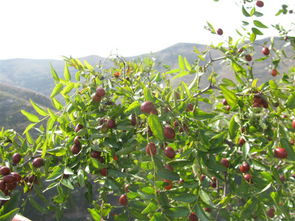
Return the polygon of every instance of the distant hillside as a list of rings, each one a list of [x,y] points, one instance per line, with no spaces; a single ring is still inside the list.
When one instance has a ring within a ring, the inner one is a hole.
[[[34,113],[34,111],[30,103],[29,104],[29,99],[32,99],[36,103],[43,107],[47,108],[48,107],[52,108],[51,101],[46,97],[31,90],[13,86],[11,85],[0,83],[0,130],[2,127],[7,128],[12,128],[18,131],[18,132],[22,132],[29,123],[25,116],[22,115],[20,111],[22,109]]]
[[[49,95],[54,86],[54,83],[50,73],[50,65],[51,63],[59,75],[63,76],[64,61],[60,60],[55,60],[17,59],[11,59],[9,60],[0,60],[0,122],[0,127],[4,126],[7,128],[15,128],[19,129],[24,127],[25,118],[20,114],[19,110],[24,109],[31,110],[31,106],[28,102],[29,98],[33,99],[37,103],[44,106],[50,106],[50,100],[45,97]],[[208,46],[199,44],[183,43],[179,43],[165,49],[151,54],[147,54],[125,58],[128,60],[136,59],[148,56],[156,59],[157,69],[164,70],[163,65],[167,65],[173,68],[178,68],[178,55],[185,57],[191,64],[196,60],[197,56],[193,49],[196,48],[200,51],[205,50]],[[260,79],[260,83],[273,78],[270,74],[271,64],[271,58],[268,58],[262,62],[255,63],[253,68],[255,77]],[[234,78],[231,69],[227,63],[214,63],[213,69],[221,77]],[[110,67],[112,63],[109,59],[93,55],[79,59],[82,61],[86,60],[91,64],[95,64],[102,63],[105,67]],[[260,52],[263,44],[269,45],[270,38],[255,41],[255,48],[254,59],[265,57]],[[282,73],[287,71],[291,66],[295,66],[294,59],[285,59],[282,60],[278,70]],[[176,85],[179,81],[191,82],[194,76],[188,75],[184,77],[174,80],[172,84]],[[287,42],[275,38],[275,48],[283,48]],[[294,58],[294,51],[292,47],[287,45],[284,50],[288,56],[292,55]],[[211,53],[212,59],[221,56],[220,52],[212,50]],[[201,87],[205,87],[207,77],[206,75],[201,83]]]
[[[27,88],[38,92],[48,96],[54,85],[50,72],[50,64],[52,64],[58,73],[62,76],[63,72],[64,62],[61,60],[50,60],[42,59],[44,60],[32,59],[11,59],[9,60],[0,60],[0,82],[7,83],[21,87]],[[188,61],[192,63],[197,57],[196,53],[193,51],[195,46],[200,52],[208,47],[208,46],[200,44],[184,43],[179,43],[157,52],[151,54],[147,54],[125,58],[129,60],[135,59],[146,56],[153,56],[159,64],[157,68],[161,69],[162,65],[168,65],[173,68],[177,68],[178,56],[179,55],[186,57]],[[269,57],[267,60],[255,64],[254,69],[255,76],[263,81],[273,78],[269,73],[269,66],[271,62]],[[82,61],[86,60],[91,64],[103,63],[107,67],[111,65],[111,63],[109,59],[93,55],[79,59]],[[232,73],[229,68],[227,68],[226,64],[216,63],[214,66],[216,72],[222,74],[219,76],[231,78],[233,77]],[[268,38],[255,42],[256,46],[255,49],[256,53],[254,59],[261,57],[263,57],[260,52],[262,44],[263,45],[271,39]],[[284,59],[282,64],[279,68],[280,73],[287,71],[290,66],[294,65],[294,60]],[[275,38],[275,48],[282,48],[286,42]],[[180,80],[187,82],[191,81],[194,76],[187,76],[174,82],[175,83]],[[220,52],[212,51],[210,55],[214,58],[220,56]],[[286,53],[290,54],[294,52],[291,46],[286,46]]]

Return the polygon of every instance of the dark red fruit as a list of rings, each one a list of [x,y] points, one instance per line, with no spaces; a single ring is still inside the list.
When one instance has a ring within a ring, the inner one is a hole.
[[[275,157],[283,159],[283,158],[287,158],[288,154],[285,148],[279,147],[277,147],[276,149],[275,147],[274,154]]]
[[[249,62],[252,61],[252,56],[250,54],[246,54],[248,55],[245,55],[245,60]]]
[[[105,161],[104,157],[100,156],[99,155],[98,159],[100,163],[104,163]]]
[[[165,167],[167,170],[172,171],[174,170],[172,166],[168,164],[166,164]]]
[[[43,159],[39,157],[37,158],[35,158],[32,163],[32,164],[35,168],[39,168],[43,166],[44,162],[44,159]]]
[[[252,178],[252,175],[250,174],[246,174],[245,173],[244,178],[247,182],[251,182]]]
[[[117,155],[114,155],[113,158],[115,161],[119,161],[117,160],[119,159]]]
[[[18,164],[19,163],[21,159],[21,155],[18,153],[14,153],[12,157],[12,161],[14,164]]]
[[[10,168],[6,166],[2,166],[1,168],[0,166],[0,174],[3,176],[10,174]]]
[[[295,129],[295,119],[293,119],[292,122],[292,128]]]
[[[126,194],[122,194],[119,198],[119,200],[118,200],[120,205],[127,206],[128,204],[128,199]]]
[[[211,208],[204,208],[205,211],[209,213],[211,212]]]
[[[276,69],[272,69],[271,74],[273,77],[277,76],[278,75],[278,71]]]
[[[129,184],[125,184],[124,186],[124,190],[125,192],[129,192],[129,187],[130,185]]]
[[[257,7],[263,7],[264,6],[264,2],[262,1],[257,1],[256,4]]]
[[[270,51],[268,47],[263,47],[261,52],[265,55],[266,55],[266,56],[270,54]]]
[[[74,139],[74,144],[81,146],[80,140],[78,140],[82,138],[80,136],[76,136]]]
[[[97,88],[96,91],[96,96],[102,97],[105,96],[105,90],[102,88]]]
[[[227,111],[230,111],[231,107],[228,105],[226,105],[225,108]]]
[[[164,179],[164,187],[166,190],[170,190],[173,186],[172,181],[167,179]]]
[[[225,158],[222,158],[220,162],[224,167],[228,168],[229,166],[229,160]]]
[[[187,111],[193,111],[194,107],[195,106],[191,103],[190,102],[187,106]]]
[[[286,179],[284,175],[280,175],[279,177],[282,183],[283,182],[286,180]]]
[[[4,180],[0,180],[0,189],[3,193],[5,190],[5,184]]]
[[[151,114],[158,115],[158,111],[155,109],[154,109],[149,113]]]
[[[213,188],[216,188],[217,185],[216,182],[210,182],[210,186]]]
[[[217,31],[218,36],[219,35],[223,35],[223,31],[220,27]]]
[[[92,94],[92,96],[91,97],[93,102],[97,103],[101,101],[102,97],[98,96],[96,95],[98,94]]]
[[[206,178],[206,175],[202,174],[201,173],[200,180],[201,182],[205,180],[204,179]]]
[[[91,157],[96,159],[100,157],[101,156],[101,152],[97,151],[91,151],[90,155]]]
[[[164,136],[168,139],[174,139],[175,137],[175,133],[174,129],[169,126],[165,126],[164,129]]]
[[[11,182],[13,183],[6,183],[6,189],[10,191],[15,189],[17,185],[17,183],[15,182]]]
[[[147,144],[146,147],[146,153],[151,156],[151,155],[155,155],[157,151],[156,146],[153,142],[151,142]]]
[[[17,182],[17,178],[14,176],[10,174],[8,175],[7,175],[3,177],[3,181],[6,183],[16,183]]]
[[[77,124],[74,131],[76,132],[80,131],[83,127],[83,125],[79,124]]]
[[[134,114],[132,114],[131,119],[131,125],[136,126],[137,122],[136,117]]]
[[[189,216],[189,221],[198,221],[198,218],[195,212],[191,212]]]
[[[255,107],[261,107],[268,108],[268,103],[264,97],[260,95],[256,95],[258,94],[254,95],[253,104],[252,106]]]
[[[164,151],[165,155],[169,158],[171,159],[174,158],[176,154],[173,148],[169,147],[166,147]]]
[[[245,173],[249,171],[250,170],[250,166],[247,162],[243,162],[242,165],[241,164],[239,168],[240,172]]]
[[[223,99],[222,102],[223,105],[228,105],[228,103],[226,99]]]
[[[100,174],[103,176],[107,176],[107,168],[103,168],[100,170]]]
[[[115,120],[111,119],[107,120],[107,128],[111,129],[116,127],[116,123]]]
[[[149,113],[155,109],[155,108],[152,102],[151,101],[147,101],[143,103],[142,103],[140,108],[142,112],[149,114]]]
[[[79,153],[81,149],[81,145],[74,144],[71,148],[71,152],[75,155]]]
[[[238,144],[239,142],[239,146],[243,146],[245,143],[245,139],[242,137],[240,138]]]
[[[27,182],[32,183],[37,183],[38,181],[37,182],[37,177],[35,175],[31,175],[25,179]]]
[[[268,217],[273,218],[275,215],[275,209],[273,208],[271,208],[266,212]]]
[[[11,175],[15,177],[17,180],[18,183],[21,179],[21,177],[19,173],[15,172],[11,172]]]

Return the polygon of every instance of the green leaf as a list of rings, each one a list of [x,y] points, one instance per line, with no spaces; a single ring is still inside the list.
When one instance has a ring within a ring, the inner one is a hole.
[[[185,70],[181,70],[183,71],[179,71],[181,72],[172,78],[173,80],[178,78],[183,77],[189,74],[189,72]]]
[[[115,178],[122,177],[127,177],[127,174],[122,172],[118,170],[112,169],[108,169],[108,176],[111,177]]]
[[[295,153],[293,148],[290,144],[290,143],[287,138],[283,137],[280,140],[280,142],[282,146],[282,147],[286,149],[288,154],[288,159],[294,161],[295,161]]]
[[[256,27],[261,28],[269,28],[261,22],[257,20],[254,20],[253,22]]]
[[[4,195],[2,191],[0,191],[0,200],[10,200],[10,196],[8,196]]]
[[[229,90],[225,87],[224,86],[220,86],[220,88],[222,91],[224,96],[227,101],[228,104],[232,107],[234,107],[237,103],[237,98],[235,94],[230,90]]]
[[[144,193],[149,194],[154,194],[155,191],[153,187],[144,187],[140,190]]]
[[[287,100],[286,105],[287,108],[294,109],[295,107],[295,93],[291,94],[290,94]]]
[[[201,207],[197,204],[196,204],[194,208],[194,212],[195,210],[198,217],[201,221],[209,221],[209,219],[206,215]]]
[[[151,114],[148,118],[148,124],[155,137],[161,140],[164,140],[163,128],[157,115]]]
[[[30,99],[31,100],[29,100],[36,112],[42,116],[47,116],[48,114],[44,109],[37,104],[35,103]]]
[[[74,173],[72,169],[68,167],[66,167],[63,172],[64,174],[69,175],[73,175]]]
[[[174,218],[187,217],[189,213],[189,209],[186,207],[177,207],[175,208],[169,208],[167,212],[167,216]]]
[[[60,83],[56,84],[56,85],[52,92],[50,96],[52,99],[54,97],[61,92],[63,88],[63,84],[61,83]]]
[[[190,63],[188,62],[186,58],[184,58],[184,63],[187,70],[190,71],[192,70]]]
[[[55,81],[59,82],[60,79],[59,78],[57,74],[52,65],[51,63],[50,65],[50,71],[52,75],[52,77],[53,77]]]
[[[98,221],[101,220],[101,216],[100,216],[98,211],[95,209],[88,208],[88,210],[92,217],[94,221]]]
[[[158,206],[158,204],[157,206],[154,202],[150,202],[146,207],[141,213],[142,214],[148,214],[153,212],[157,210]]]
[[[25,134],[37,124],[35,123],[30,124],[28,125],[23,133],[24,134]]]
[[[210,198],[209,194],[203,190],[202,189],[199,191],[199,195],[202,200],[205,204],[212,206],[210,207],[215,207],[211,199]]]
[[[60,110],[64,107],[63,106],[57,99],[53,98],[51,98],[53,106],[58,110]]]
[[[63,168],[59,166],[58,166],[54,167],[54,168],[51,174],[47,177],[46,181],[49,182],[56,180],[62,176],[63,174]]]
[[[175,196],[172,196],[171,198],[177,201],[185,202],[189,203],[192,203],[197,200],[198,197],[195,195],[188,193],[182,193]]]
[[[246,159],[248,155],[250,150],[250,146],[248,142],[246,142],[244,146],[243,144],[242,150],[243,154],[243,158]]]
[[[250,37],[250,41],[253,43],[256,39],[256,34],[255,33],[251,33]]]
[[[64,77],[66,81],[70,81],[71,79],[71,75],[68,68],[68,64],[66,63],[64,67]]]
[[[252,30],[253,33],[257,35],[263,35],[263,33],[258,29],[253,27]]]
[[[236,119],[235,121],[236,115],[233,115],[229,123],[229,134],[231,139],[233,139],[236,135],[238,131],[239,126],[236,121]]]
[[[130,104],[126,110],[125,109],[124,113],[127,113],[139,107],[140,105],[139,101],[134,101],[134,102]]]
[[[61,181],[61,185],[62,184],[68,188],[72,190],[74,190],[74,187],[69,179],[64,179]]]
[[[85,184],[84,179],[84,171],[81,169],[79,169],[78,172],[77,176],[78,174],[78,182],[80,186],[80,187],[84,187]]]
[[[47,211],[41,204],[36,201],[31,197],[29,199],[30,204],[42,214],[45,214]]]
[[[144,93],[145,101],[153,101],[154,100],[149,88],[145,87],[144,89]]]
[[[241,218],[245,219],[247,217],[253,212],[257,204],[257,200],[254,198],[250,198],[246,203],[243,208],[241,214]]]
[[[18,213],[19,209],[20,208],[16,208],[12,210],[5,214],[1,216],[0,215],[0,220],[3,221],[11,221],[16,214]]]
[[[180,55],[178,55],[178,63],[179,67],[181,70],[185,70],[184,60],[182,56]]]
[[[157,173],[158,177],[162,179],[175,180],[179,180],[179,175],[177,173],[170,171],[166,169],[161,169],[163,168],[159,169],[158,169]]]
[[[129,145],[131,146],[125,147],[116,152],[116,155],[120,156],[126,154],[128,154],[135,150],[135,146],[133,145]]]
[[[61,94],[66,95],[67,94],[74,88],[75,84],[76,83],[70,82],[66,84],[68,85],[62,89],[64,90],[61,91]]]
[[[24,110],[21,110],[21,113],[25,116],[26,116],[29,121],[36,123],[40,122],[39,118],[35,115],[28,112]]]
[[[250,17],[250,15],[244,7],[243,5],[242,7],[242,12],[244,16],[249,17]]]

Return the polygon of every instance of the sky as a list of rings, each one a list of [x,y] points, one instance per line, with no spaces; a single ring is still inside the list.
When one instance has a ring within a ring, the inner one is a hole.
[[[230,35],[235,36],[235,29],[241,26],[242,15],[238,0],[220,0],[216,3],[212,0],[8,0],[0,0],[0,59],[23,58],[45,59],[43,58],[60,59],[64,56],[81,57],[90,55],[109,56],[113,54],[118,54],[122,56],[131,56],[158,51],[177,43],[182,42],[208,44],[224,40]],[[295,10],[295,0],[264,0],[265,7],[258,9],[266,15],[262,21],[267,24],[279,23],[288,24],[295,21],[295,14],[284,16],[273,16],[283,3],[290,3]],[[207,20],[217,28],[222,28],[224,32],[223,36],[212,35],[203,28]],[[267,35],[275,35],[275,32],[267,31]]]

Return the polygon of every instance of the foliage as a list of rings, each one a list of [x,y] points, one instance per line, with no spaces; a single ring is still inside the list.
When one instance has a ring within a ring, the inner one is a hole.
[[[153,60],[149,59],[128,62],[122,58],[114,59],[114,67],[107,69],[71,58],[65,58],[64,78],[60,78],[53,69],[51,71],[56,85],[51,94],[53,105],[58,111],[43,108],[32,103],[34,108],[39,115],[23,112],[31,124],[27,127],[24,138],[9,129],[0,133],[0,151],[2,163],[21,174],[24,178],[18,184],[25,194],[32,190],[36,192],[42,202],[42,207],[31,198],[29,202],[41,212],[54,211],[59,220],[62,216],[62,208],[67,207],[67,201],[74,189],[86,189],[85,196],[89,202],[89,212],[94,220],[108,219],[123,220],[190,220],[196,215],[202,220],[264,220],[272,216],[272,209],[277,220],[294,220],[295,166],[294,140],[295,124],[294,118],[295,96],[295,67],[291,68],[288,73],[281,73],[282,78],[270,80],[260,85],[254,77],[252,65],[266,60],[275,69],[279,66],[281,57],[285,56],[282,49],[273,48],[272,45],[261,45],[261,49],[267,47],[270,51],[269,55],[265,50],[257,60],[245,60],[245,56],[262,53],[253,50],[256,36],[262,34],[262,29],[269,27],[258,20],[263,15],[251,2],[242,5],[242,11],[247,19],[255,18],[249,29],[245,24],[241,39],[235,40],[229,36],[228,41],[215,45],[211,45],[211,49],[221,51],[222,57],[212,58],[205,64],[201,62],[203,57],[210,56],[210,50],[198,53],[199,59],[190,64],[185,57],[179,56],[178,62],[179,68],[163,72],[155,70]],[[211,67],[217,60],[229,63],[234,73],[235,80],[220,77]],[[171,87],[170,74],[176,78],[187,75],[194,75],[194,80],[189,84],[181,83],[175,88]],[[4,204],[0,212],[1,216],[11,201],[4,203],[11,196],[13,200],[19,191],[5,191],[0,196]],[[23,157],[19,163],[12,162],[12,155],[17,152]],[[208,78],[208,86],[202,89],[199,83],[201,78]],[[29,132],[34,127],[39,133],[38,138],[32,139]],[[211,111],[204,111],[201,107],[202,102],[210,105]],[[49,191],[55,195],[49,200],[45,196]],[[60,94],[64,99],[64,104],[55,98]],[[46,127],[35,125],[46,120]],[[249,169],[240,167],[245,162],[249,165]],[[73,76],[69,70],[70,66],[76,70]],[[12,208],[19,208],[18,199]],[[210,24],[207,28],[213,32],[214,26]],[[286,41],[294,41],[290,36]],[[8,210],[11,214],[17,210]]]

